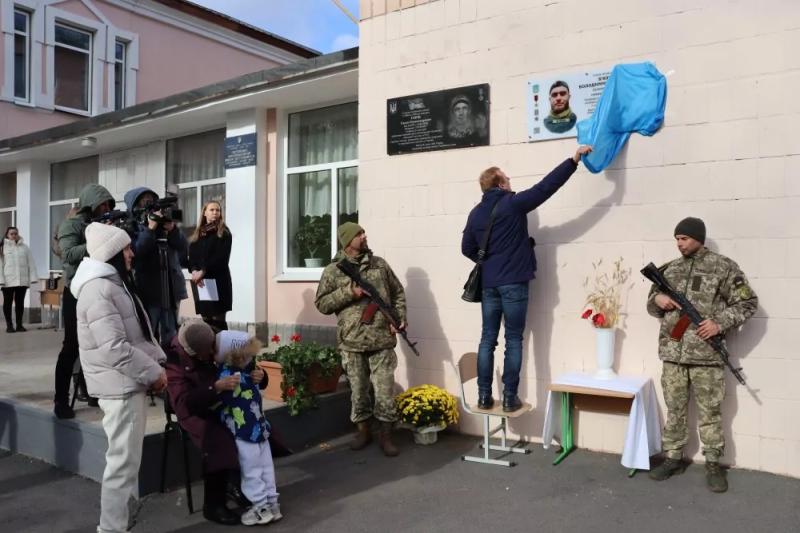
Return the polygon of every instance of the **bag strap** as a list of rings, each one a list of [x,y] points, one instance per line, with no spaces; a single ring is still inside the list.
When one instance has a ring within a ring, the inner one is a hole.
[[[487,252],[487,248],[491,231],[495,217],[497,207],[502,197],[497,200],[493,206],[490,216],[489,223],[485,234],[478,252],[478,263],[482,263],[485,257]]]

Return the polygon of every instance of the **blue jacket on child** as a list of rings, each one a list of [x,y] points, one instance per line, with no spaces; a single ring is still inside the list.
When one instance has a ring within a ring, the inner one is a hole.
[[[220,414],[222,422],[230,429],[236,439],[254,443],[264,442],[269,436],[270,427],[263,413],[261,394],[258,384],[253,382],[250,373],[255,367],[255,362],[252,361],[242,369],[222,364],[219,371],[219,379],[240,373],[240,384],[234,391],[224,391],[220,396],[222,403]]]

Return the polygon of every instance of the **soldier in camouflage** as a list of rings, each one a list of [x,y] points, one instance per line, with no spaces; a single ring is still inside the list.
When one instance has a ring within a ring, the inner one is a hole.
[[[650,478],[660,481],[684,471],[682,452],[688,440],[687,414],[690,388],[695,398],[700,437],[706,462],[706,481],[709,489],[715,492],[727,491],[727,480],[718,462],[724,451],[724,436],[721,421],[721,406],[725,393],[724,366],[719,355],[706,340],[717,335],[724,335],[742,324],[756,312],[758,301],[745,276],[736,263],[723,255],[710,251],[704,246],[706,230],[702,220],[690,217],[678,223],[674,233],[681,256],[659,268],[671,286],[684,294],[705,319],[699,326],[692,325],[681,335],[675,328],[681,316],[680,310],[673,300],[651,288],[647,304],[648,313],[661,320],[659,339],[659,357],[663,361],[662,386],[668,412],[662,439],[662,448],[666,458],[660,466],[650,471]]]
[[[406,301],[403,287],[385,260],[372,254],[368,247],[364,229],[356,223],[346,222],[337,229],[338,239],[342,249],[323,272],[316,295],[315,305],[321,313],[337,315],[337,344],[342,357],[343,366],[351,386],[352,420],[357,426],[358,430],[350,446],[354,450],[364,449],[371,441],[370,420],[373,416],[380,423],[379,442],[385,456],[396,456],[399,452],[390,439],[392,427],[397,418],[393,392],[394,382],[394,371],[397,365],[396,344],[396,331],[381,313],[376,313],[370,323],[363,323],[362,316],[369,302],[363,290],[354,284],[351,279],[337,268],[336,263],[343,260],[358,264],[362,278],[376,288],[382,299],[394,308],[403,329],[406,323]],[[370,394],[370,385],[374,393],[374,404]]]

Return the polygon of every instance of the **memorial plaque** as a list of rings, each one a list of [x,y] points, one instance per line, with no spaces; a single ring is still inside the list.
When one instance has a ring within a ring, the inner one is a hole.
[[[254,166],[256,163],[257,150],[256,141],[256,132],[248,134],[225,138],[225,152],[224,165],[225,169],[232,169],[250,166]]]
[[[387,101],[387,151],[389,155],[489,145],[489,118],[490,114],[489,83],[389,99]]]

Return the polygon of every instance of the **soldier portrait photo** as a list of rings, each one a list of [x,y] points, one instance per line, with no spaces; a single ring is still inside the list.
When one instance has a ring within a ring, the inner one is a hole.
[[[577,117],[570,107],[570,88],[566,82],[560,80],[553,83],[549,90],[550,114],[544,120],[544,125],[547,130],[553,133],[560,134],[566,133],[574,127],[577,121]]]

